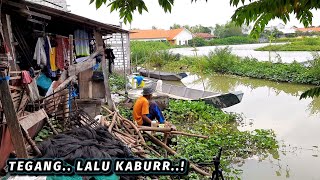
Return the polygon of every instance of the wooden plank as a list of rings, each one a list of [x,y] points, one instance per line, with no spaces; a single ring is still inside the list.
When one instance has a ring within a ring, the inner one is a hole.
[[[79,93],[80,99],[89,99],[89,82],[87,81],[79,81]]]
[[[32,11],[25,9],[23,9],[20,11],[28,15],[35,16],[39,17],[44,19],[51,20],[51,16],[46,15]]]
[[[20,119],[20,123],[22,127],[26,130],[30,129],[32,127],[36,124],[43,120],[43,119],[47,118],[47,115],[44,109],[39,109],[41,110],[32,113],[27,116],[24,117]]]
[[[105,56],[103,39],[102,38],[102,34],[99,32],[95,30],[94,33],[95,38],[96,42],[97,49],[103,49],[101,62],[102,66],[102,69],[104,78],[105,94],[105,98],[108,104],[108,107],[112,110],[114,110],[115,109],[113,101],[111,97],[111,93],[109,83],[109,78],[108,69]]]
[[[27,158],[28,156],[27,151],[25,145],[23,134],[22,134],[19,122],[15,111],[10,92],[8,82],[6,81],[1,81],[0,84],[0,99],[2,104],[6,105],[2,107],[6,118],[6,122],[10,132],[13,146],[16,152],[18,158]],[[5,73],[4,72],[0,72],[0,76],[1,78],[5,77]]]
[[[105,98],[105,90],[104,83],[102,82],[98,82],[92,81],[92,98],[95,99],[100,99]]]
[[[89,69],[83,72],[79,73],[79,91],[80,99],[83,99],[92,98],[92,85],[90,85],[91,79],[92,79],[93,71],[92,69]]]
[[[103,52],[104,52],[102,47],[100,47],[96,52],[92,54],[83,62],[76,64],[70,66],[68,70],[68,75],[71,76],[78,75],[79,73],[91,68],[96,64],[96,62],[94,58],[94,57]]]

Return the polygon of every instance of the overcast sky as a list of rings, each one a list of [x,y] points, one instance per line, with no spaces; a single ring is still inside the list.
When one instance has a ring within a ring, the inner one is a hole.
[[[146,4],[148,8],[149,12],[145,12],[141,15],[137,13],[133,14],[133,21],[130,28],[151,29],[152,26],[156,26],[158,28],[167,29],[175,23],[183,25],[191,25],[191,26],[200,24],[204,26],[215,26],[215,24],[223,24],[230,20],[230,18],[234,12],[235,8],[229,5],[229,0],[209,0],[206,4],[205,0],[200,0],[196,3],[191,3],[191,0],[176,0],[171,14],[169,13],[165,13],[162,8],[158,4],[158,0],[145,0]],[[90,0],[67,0],[68,8],[73,13],[99,21],[112,24],[117,24],[121,21],[117,12],[110,13],[110,9],[104,5],[100,9],[96,10],[95,5],[89,5]],[[292,26],[295,25],[299,27],[303,26],[295,19],[291,17],[292,21],[288,23],[288,26]],[[313,23],[315,25],[320,25],[320,18],[316,18]],[[272,25],[280,24],[281,20],[275,20],[270,23]],[[320,17],[320,12],[315,12],[314,17]],[[124,28],[129,29],[130,25],[129,24],[124,26]]]

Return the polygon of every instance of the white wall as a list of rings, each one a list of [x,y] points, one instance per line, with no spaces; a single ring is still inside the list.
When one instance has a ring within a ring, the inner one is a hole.
[[[174,39],[176,40],[176,45],[187,45],[189,40],[190,40],[194,37],[192,37],[192,32],[191,34],[188,30],[184,30],[178,34]]]
[[[29,1],[43,5],[53,8],[65,11],[68,11],[67,7],[67,3],[66,0],[47,0],[48,2],[41,0],[26,0]],[[52,3],[49,3],[50,2]]]
[[[165,38],[159,39],[161,38],[157,39],[133,39],[130,41],[167,41],[167,39]]]
[[[114,70],[123,71],[124,69],[124,63],[127,72],[129,71],[131,67],[130,60],[130,53],[131,53],[130,49],[130,45],[129,34],[123,33],[123,37],[124,53],[124,59],[123,56],[122,41],[120,33],[115,33],[111,35],[106,36],[109,38],[111,37],[111,39],[109,39],[106,41],[107,45],[110,45],[113,50],[114,56],[115,54],[114,66]]]

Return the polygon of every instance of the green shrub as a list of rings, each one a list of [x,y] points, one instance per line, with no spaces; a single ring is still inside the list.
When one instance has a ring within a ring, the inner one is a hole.
[[[206,40],[202,38],[198,37],[197,37],[193,38],[193,39],[189,41],[189,45],[199,47],[203,46],[207,46],[208,44]]]
[[[229,70],[234,64],[237,58],[237,56],[236,56],[231,53],[231,49],[228,47],[222,49],[218,48],[217,48],[213,51],[211,51],[207,57],[210,68],[211,69],[216,72],[223,73],[225,73],[229,71]]]
[[[214,39],[209,41],[208,44],[208,45],[212,46],[217,45],[230,45],[245,44],[249,44],[258,43],[258,40],[256,39],[254,39],[248,36],[233,36],[231,37],[224,38],[218,39]]]
[[[123,75],[120,75],[116,73],[114,73],[110,75],[109,78],[109,84],[111,88],[111,91],[114,92],[121,90],[124,90],[125,88],[125,79]]]
[[[156,53],[162,50],[166,50],[171,48],[170,44],[167,42],[158,42],[150,41],[146,42],[140,41],[132,41],[130,42],[131,48],[131,56],[133,64],[139,65],[144,63],[152,56]]]

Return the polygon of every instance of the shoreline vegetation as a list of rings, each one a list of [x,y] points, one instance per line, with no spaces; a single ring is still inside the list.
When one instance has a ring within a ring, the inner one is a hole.
[[[278,63],[268,62],[261,62],[254,58],[242,58],[232,54],[230,48],[215,49],[206,56],[187,57],[169,52],[170,45],[165,46],[160,42],[147,42],[145,45],[144,42],[134,42],[132,45],[132,49],[133,65],[137,61],[137,65],[144,66],[148,68],[153,68],[162,69],[166,71],[178,72],[182,69],[193,73],[206,74],[215,74],[213,73],[222,74],[235,75],[245,77],[264,79],[279,82],[285,82],[302,84],[319,85],[320,83],[320,60],[320,56],[314,53],[314,61],[310,61],[308,67],[307,67],[302,64],[297,62],[289,63],[281,63],[281,58]],[[153,44],[151,47],[149,43]]]
[[[276,45],[270,45],[263,47],[255,49],[257,51],[320,51],[320,38],[314,38],[311,37],[307,38],[285,38],[277,40],[276,42],[288,42],[288,44]]]
[[[200,101],[200,102],[176,100],[169,100],[169,107],[164,111],[164,115],[171,123],[175,124],[178,130],[183,130],[192,133],[209,136],[208,140],[194,137],[174,136],[171,140],[171,147],[179,154],[176,156],[169,156],[170,159],[176,159],[185,158],[196,164],[199,163],[210,162],[217,153],[220,146],[223,150],[221,161],[221,167],[224,172],[224,176],[228,179],[239,179],[242,172],[239,167],[244,163],[244,160],[250,157],[255,156],[262,160],[269,156],[270,154],[277,159],[279,157],[277,137],[272,130],[267,130],[259,129],[252,131],[239,131],[237,128],[238,123],[241,122],[241,116],[230,113],[226,113],[221,110],[215,108]],[[132,111],[124,107],[119,108],[121,114],[127,118],[131,118]],[[207,179],[195,173],[190,173],[187,178],[196,179]],[[161,154],[164,154],[161,148],[157,147],[151,147]],[[203,168],[211,172],[213,171],[213,167],[209,166]],[[151,146],[153,144],[147,144]]]

